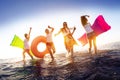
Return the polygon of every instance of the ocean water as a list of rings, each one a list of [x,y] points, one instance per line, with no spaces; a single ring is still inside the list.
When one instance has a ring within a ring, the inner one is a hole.
[[[120,48],[118,48],[118,43],[117,45],[117,49],[115,48],[98,50],[98,54],[94,54],[94,52],[92,55],[87,52],[88,51],[82,52],[78,51],[74,53],[74,57],[72,59],[65,56],[65,53],[57,54],[54,55],[55,59],[56,60],[52,63],[50,63],[51,59],[50,55],[47,55],[43,58],[45,59],[38,59],[32,60],[28,58],[26,61],[26,64],[24,64],[21,58],[17,58],[3,59],[0,60],[0,80],[120,80]],[[116,45],[117,44],[112,44],[112,46]]]

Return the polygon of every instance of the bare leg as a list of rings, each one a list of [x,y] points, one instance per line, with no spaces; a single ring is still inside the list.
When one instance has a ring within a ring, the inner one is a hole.
[[[52,46],[53,53],[57,52],[56,51],[54,44]]]
[[[33,58],[33,56],[31,54],[29,49],[26,50],[26,51],[31,58],[32,60]]]
[[[26,63],[25,58],[25,54],[26,50],[24,50],[23,53],[23,59],[24,67]]]
[[[71,51],[71,58],[73,58],[73,55],[74,51],[72,46]]]
[[[54,61],[53,52],[52,54],[51,47],[49,46],[47,46],[49,52],[52,59],[52,61]]]
[[[71,47],[70,49],[67,57],[68,61],[70,61],[70,63],[73,63],[73,48]]]
[[[67,42],[63,43],[65,44],[65,47],[67,51],[66,57],[69,57],[70,51],[70,49]]]
[[[73,64],[74,60],[73,56],[74,50],[72,46],[71,53],[71,61]]]
[[[25,53],[26,51],[24,49],[23,54],[23,61],[25,61]]]
[[[92,44],[92,40],[90,38],[89,40],[89,53],[91,53]]]
[[[51,51],[49,51],[52,59],[53,62],[54,60],[54,59],[53,55]]]
[[[96,37],[94,37],[93,42],[95,54],[97,54],[97,50],[96,41]]]
[[[31,58],[33,61],[33,57],[30,53],[29,51],[28,54]]]

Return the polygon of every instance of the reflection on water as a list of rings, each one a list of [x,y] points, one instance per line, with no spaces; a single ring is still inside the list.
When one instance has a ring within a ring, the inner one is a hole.
[[[64,72],[65,74],[69,71],[68,70],[64,70],[62,71],[58,69],[72,62],[71,59],[66,58],[65,55],[66,54],[57,54],[59,55],[54,55],[55,59],[55,61],[54,61],[51,63],[50,64],[51,59],[50,55],[47,55],[43,58],[45,59],[37,59],[33,60],[27,59],[26,64],[23,63],[22,58],[18,58],[17,60],[17,58],[8,60],[6,60],[6,62],[1,65],[0,64],[1,69],[0,69],[2,73],[0,73],[1,76],[0,79],[7,79],[9,80],[10,79],[10,75],[12,80],[16,79],[14,80],[19,79],[17,80],[22,79],[41,79],[45,80],[43,79],[48,79],[52,78],[55,79],[55,75],[57,77],[59,73],[60,72]]]
[[[65,54],[55,54],[55,61],[52,63],[50,63],[51,59],[50,55],[46,55],[44,59],[38,59],[32,60],[28,59],[26,64],[24,65],[22,61],[18,61],[16,62],[10,61],[3,63],[1,63],[0,68],[0,80],[113,80],[115,79],[120,80],[119,75],[120,77],[120,71],[119,67],[120,63],[120,51],[118,50],[107,50],[105,51],[99,51],[99,53],[98,55],[94,55],[94,53],[91,57],[91,55],[87,53],[82,53],[84,54],[77,52],[75,53],[73,59],[65,57]]]

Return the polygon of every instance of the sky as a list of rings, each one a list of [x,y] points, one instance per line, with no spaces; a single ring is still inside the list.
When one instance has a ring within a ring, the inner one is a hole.
[[[120,37],[119,36],[120,32],[120,28],[118,24],[119,24],[120,18],[119,13],[120,15],[120,4],[119,6],[120,1],[118,0],[0,0],[0,45],[1,43],[0,50],[0,59],[16,57],[18,57],[22,56],[22,49],[10,46],[10,44],[15,34],[19,36],[23,41],[24,39],[24,33],[26,33],[29,31],[29,27],[32,27],[31,37],[30,42],[31,43],[34,38],[40,35],[44,35],[45,37],[45,31],[44,33],[45,28],[49,25],[55,28],[54,34],[55,33],[57,33],[62,26],[62,24],[65,20],[67,22],[69,27],[73,27],[75,26],[77,28],[73,36],[74,36],[75,39],[79,38],[85,31],[82,26],[80,20],[80,16],[87,14],[90,15],[89,21],[92,25],[97,16],[102,14],[108,24],[111,26],[111,30],[108,30],[110,31],[104,33],[97,37],[97,45],[100,45],[112,42],[120,41]],[[57,52],[57,53],[64,52],[66,51],[63,44],[63,40],[62,35],[60,35],[56,37],[55,36],[54,40]],[[84,47],[83,48],[79,42],[79,46],[76,46],[76,50],[82,51],[81,50],[85,48]],[[39,49],[44,48],[41,45]]]

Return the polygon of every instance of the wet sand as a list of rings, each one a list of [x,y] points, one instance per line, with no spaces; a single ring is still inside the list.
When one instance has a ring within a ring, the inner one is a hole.
[[[113,50],[99,50],[98,54],[97,55],[93,54],[91,55],[87,53],[83,52],[76,52],[75,51],[73,60],[70,59],[65,57],[65,54],[55,54],[55,61],[52,63],[50,63],[50,57],[49,55],[47,56],[43,59],[38,59],[31,61],[32,60],[27,60],[26,66],[25,64],[24,66],[22,61],[9,63],[10,62],[2,63],[0,65],[0,80],[120,80],[120,50],[115,50],[115,49]]]

